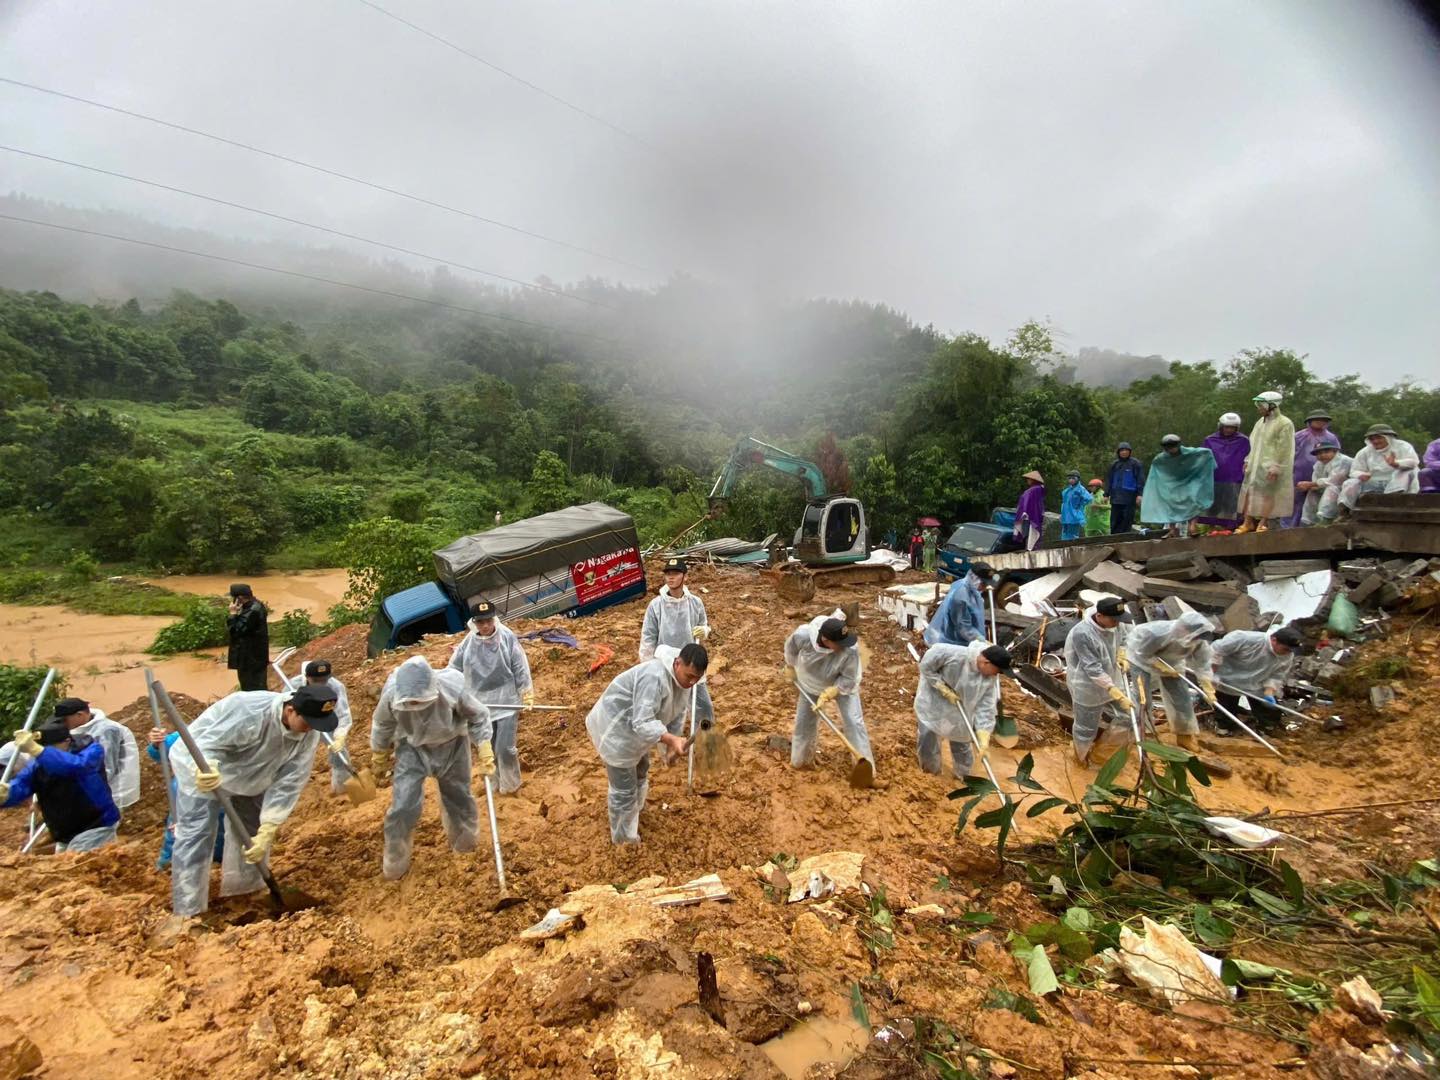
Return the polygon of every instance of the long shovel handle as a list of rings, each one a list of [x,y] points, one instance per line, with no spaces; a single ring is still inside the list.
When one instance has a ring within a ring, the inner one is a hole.
[[[694,745],[696,731],[697,685],[690,687],[689,716],[687,734],[687,794],[693,794],[693,779]]]
[[[840,729],[804,690],[797,682],[797,689],[803,698],[810,704],[812,711],[824,721],[857,760],[870,760],[853,746]]]
[[[27,841],[21,849],[21,854],[28,854],[47,830],[46,824],[42,821],[31,833]]]
[[[1297,710],[1277,702],[1273,704],[1266,702],[1267,707],[1292,715],[1300,719],[1314,722],[1313,718]],[[1217,684],[1228,692],[1241,696],[1252,697],[1252,693],[1242,690],[1222,681]]]
[[[170,820],[173,826],[177,819],[175,793],[172,785],[173,779],[168,756],[168,747],[163,740],[157,749],[157,753],[170,812]],[[152,726],[157,729],[162,727],[160,708],[154,689],[155,678],[152,670],[147,667],[144,672],[147,686],[147,692],[152,718]]]
[[[487,775],[483,778],[485,790],[489,823],[491,833],[499,887],[502,894],[506,893],[507,887],[497,821],[494,806],[491,777]]]
[[[500,704],[484,703],[487,709],[494,711],[572,711],[572,707],[564,705],[527,705],[511,703],[507,704]]]
[[[31,730],[37,718],[47,694],[56,676],[56,669],[52,667],[48,671],[33,702],[26,719],[20,730]],[[0,775],[0,782],[8,783],[13,776],[19,757],[18,752],[12,754]]]
[[[159,680],[154,680],[152,685],[156,695],[190,754],[198,771],[209,771],[209,766],[203,752],[195,741],[188,726]],[[218,788],[213,794],[220,804],[238,843],[243,847],[248,847],[254,842],[243,820],[235,809],[228,793]],[[277,905],[284,907],[283,896],[267,862],[261,861],[256,867]]]
[[[980,749],[978,735],[965,710],[958,701],[953,703],[960,715],[971,740],[971,744],[979,753],[982,764],[993,786],[1004,804],[1008,805],[1011,801],[1008,795],[1003,791],[990,763],[987,752]]]
[[[1283,761],[1285,757],[1275,747],[1242,721],[1233,713],[1217,702],[1213,703],[1215,708],[1263,746]],[[1185,684],[1198,693],[1204,693],[1198,686],[1182,673],[1180,678]]]

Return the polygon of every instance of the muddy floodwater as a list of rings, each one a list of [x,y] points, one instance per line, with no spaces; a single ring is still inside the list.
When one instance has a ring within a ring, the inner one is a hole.
[[[154,659],[145,652],[159,630],[175,620],[166,616],[112,616],[81,613],[64,607],[0,604],[0,663],[58,667],[67,678],[67,692],[85,698],[106,709],[115,710],[145,694],[143,667],[148,663],[168,688],[207,702],[236,688],[234,676],[225,666],[225,649]],[[329,569],[285,574],[233,575],[179,575],[149,578],[150,583],[186,594],[225,596],[232,581],[248,581],[257,596],[270,610],[272,622],[285,612],[298,608],[308,611],[318,622],[342,597],[347,583],[344,570]]]

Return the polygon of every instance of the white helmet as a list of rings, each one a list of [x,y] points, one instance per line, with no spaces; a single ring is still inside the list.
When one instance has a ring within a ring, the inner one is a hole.
[[[1256,403],[1264,403],[1274,406],[1278,406],[1283,400],[1283,394],[1275,390],[1269,390],[1259,394],[1252,400]]]
[[[1223,427],[1229,426],[1234,427],[1240,427],[1242,422],[1240,417],[1237,413],[1231,412],[1227,412],[1219,417],[1218,426]]]

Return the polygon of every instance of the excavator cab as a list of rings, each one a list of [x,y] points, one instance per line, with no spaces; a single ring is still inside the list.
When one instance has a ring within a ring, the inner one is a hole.
[[[869,554],[868,531],[863,506],[859,500],[846,497],[836,497],[824,502],[811,502],[806,506],[796,547],[796,556],[805,565],[814,565],[863,561]]]

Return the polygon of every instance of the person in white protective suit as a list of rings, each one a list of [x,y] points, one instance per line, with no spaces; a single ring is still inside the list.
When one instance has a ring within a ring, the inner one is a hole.
[[[1000,694],[999,675],[1013,664],[1008,650],[981,640],[964,645],[936,644],[928,649],[921,662],[914,708],[917,720],[917,757],[923,772],[941,774],[941,740],[949,741],[954,777],[965,778],[974,764],[974,749],[965,719],[974,727],[980,755],[985,755],[995,725]]]
[[[672,557],[666,560],[663,572],[665,582],[656,598],[647,606],[642,625],[639,655],[641,661],[650,659],[661,644],[679,649],[693,641],[704,644],[709,637],[710,629],[703,601],[687,589],[688,564],[684,558]],[[695,702],[696,724],[713,719],[714,711],[707,681],[703,677],[691,692]],[[671,734],[682,734],[683,717],[671,730]]]
[[[1382,423],[1371,426],[1365,433],[1366,445],[1354,455],[1348,479],[1342,488],[1340,503],[1348,510],[1354,509],[1361,494],[1370,493],[1418,493],[1420,457],[1412,445],[1400,439],[1391,425]]]
[[[821,709],[833,703],[837,704],[845,736],[859,754],[874,763],[859,693],[864,666],[857,645],[858,639],[841,618],[820,616],[796,629],[784,643],[785,677],[800,689],[792,737],[791,766],[800,769],[813,767],[818,720],[806,695]]]
[[[513,794],[521,787],[521,772],[517,744],[517,730],[521,709],[534,704],[533,682],[527,656],[516,634],[499,620],[497,607],[487,599],[473,605],[469,632],[452,653],[447,667],[462,672],[467,689],[491,710],[493,731],[493,749],[497,764],[496,783],[501,794]]]
[[[54,719],[65,723],[72,737],[85,737],[101,744],[104,748],[106,779],[116,806],[123,813],[126,808],[138,802],[140,797],[140,766],[138,745],[133,732],[126,726],[108,718],[105,713],[79,698],[67,698],[58,702],[54,709]]]
[[[307,662],[303,669],[304,685],[321,685],[330,687],[338,695],[334,712],[337,723],[330,740],[336,750],[344,750],[353,724],[353,719],[348,700],[348,693],[342,681],[333,676],[331,661],[322,659]],[[326,760],[330,770],[331,780],[330,787],[332,794],[343,794],[345,780],[351,775],[329,753],[321,740],[322,749],[326,749]]]
[[[210,706],[188,726],[206,761],[209,770],[201,773],[182,739],[170,746],[170,761],[176,785],[176,821],[171,867],[173,912],[182,917],[199,915],[208,909],[210,867],[222,808],[214,795],[219,790],[227,794],[253,840],[242,852],[228,827],[223,861],[221,896],[247,894],[265,886],[255,865],[266,859],[280,828],[290,816],[309,777],[320,732],[335,730],[335,690],[322,686],[304,686],[291,693],[244,691],[233,693]]]
[[[1272,635],[1261,631],[1235,631],[1225,634],[1212,646],[1212,663],[1218,703],[1231,713],[1238,712],[1241,693],[1248,699],[1251,713],[1261,726],[1273,728],[1281,723],[1281,715],[1275,705],[1294,664],[1295,654],[1303,650],[1304,638],[1294,627],[1283,627]],[[1217,709],[1216,726],[1221,734],[1231,734],[1234,725]]]
[[[1105,597],[1098,601],[1094,609],[1071,628],[1065,640],[1066,684],[1072,698],[1073,724],[1071,732],[1073,754],[1079,765],[1088,766],[1090,754],[1098,738],[1102,720],[1108,715],[1112,722],[1129,724],[1134,706],[1123,685],[1125,681],[1118,670],[1121,648],[1117,627],[1132,620],[1122,601],[1114,597]]]
[[[615,676],[585,718],[587,731],[607,772],[607,807],[612,844],[639,844],[639,817],[648,793],[649,753],[657,743],[676,756],[685,753],[686,743],[674,730],[683,717],[688,704],[690,688],[698,684],[708,665],[708,656],[702,645],[692,642],[679,649],[663,645],[657,647],[654,656]]]
[[[1310,451],[1314,459],[1310,480],[1299,485],[1305,494],[1300,523],[1307,526],[1332,524],[1339,515],[1341,495],[1353,464],[1353,459],[1341,451],[1340,443],[1327,433]]]
[[[411,865],[413,833],[421,815],[425,778],[434,777],[438,785],[442,823],[452,850],[458,853],[474,852],[478,844],[479,809],[472,789],[471,744],[476,750],[476,769],[482,777],[495,775],[496,765],[492,744],[493,728],[488,708],[466,688],[463,674],[452,669],[434,670],[423,656],[412,656],[387,677],[371,721],[372,768],[378,779],[393,769],[392,801],[383,823],[382,875],[390,881],[403,877]]]
[[[1159,680],[1163,705],[1179,746],[1194,753],[1199,750],[1198,726],[1191,691],[1181,677],[1187,675],[1212,705],[1217,701],[1212,672],[1210,639],[1216,631],[1210,618],[1195,612],[1188,612],[1173,620],[1163,620],[1137,625],[1130,631],[1126,640],[1127,660],[1144,674]]]

